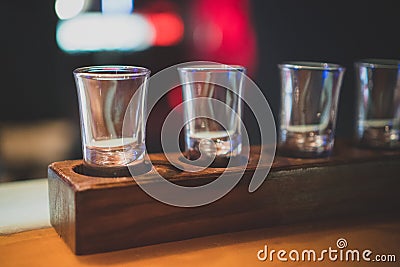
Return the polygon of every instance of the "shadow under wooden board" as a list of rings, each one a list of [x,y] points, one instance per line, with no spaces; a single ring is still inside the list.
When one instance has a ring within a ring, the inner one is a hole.
[[[243,177],[234,189],[216,202],[196,208],[185,208],[170,206],[153,199],[140,189],[132,177],[122,177],[112,178],[88,176],[82,166],[82,160],[55,162],[49,166],[49,193],[51,224],[75,254],[89,254],[186,239],[214,234],[324,219],[361,216],[368,214],[397,212],[400,207],[400,200],[398,196],[400,165],[400,151],[386,151],[359,149],[339,142],[333,155],[328,158],[307,159],[276,157],[267,178],[258,190],[253,193],[248,193],[248,186],[256,167],[260,148],[252,147],[251,157]],[[222,168],[208,168],[199,173],[182,172],[170,165],[163,154],[150,154],[155,169],[165,178],[180,185],[193,186],[210,182],[217,178],[226,169]],[[233,174],[241,167],[233,167],[227,171]],[[151,183],[151,173],[147,173],[148,179]]]

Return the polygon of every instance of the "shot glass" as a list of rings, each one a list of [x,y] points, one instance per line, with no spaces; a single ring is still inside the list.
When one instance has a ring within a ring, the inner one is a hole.
[[[231,66],[220,64],[213,65],[196,65],[178,68],[179,73],[182,85],[184,105],[185,129],[185,153],[187,158],[191,160],[197,160],[200,156],[208,158],[215,158],[214,163],[220,164],[224,164],[225,160],[236,157],[241,153],[242,147],[241,125],[242,109],[242,92],[243,82],[245,75],[245,68],[241,66]]]
[[[85,166],[93,168],[99,168],[104,170],[112,168],[118,168],[142,162],[144,160],[145,148],[145,123],[144,119],[145,105],[145,99],[147,87],[147,80],[150,74],[149,70],[143,67],[123,66],[92,66],[79,68],[74,71],[74,75],[78,93],[80,111],[83,157]]]
[[[359,143],[362,146],[373,148],[393,149],[400,148],[400,60],[367,59],[356,63],[355,64],[358,101],[357,109],[356,136]]]
[[[327,63],[309,62],[290,62],[278,65],[280,69],[282,90],[281,107],[281,117],[278,148],[280,153],[288,156],[301,157],[322,157],[330,155],[334,144],[334,138],[338,100],[340,92],[342,80],[345,69],[339,65]]]

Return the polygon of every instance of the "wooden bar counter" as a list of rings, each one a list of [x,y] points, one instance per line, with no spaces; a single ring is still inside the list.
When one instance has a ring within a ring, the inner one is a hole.
[[[71,161],[55,163],[49,168],[49,206],[53,229],[43,224],[44,228],[17,233],[1,232],[1,218],[0,223],[0,266],[233,266],[400,266],[400,199],[399,195],[400,181],[400,151],[379,151],[354,148],[345,143],[338,143],[334,154],[331,158],[303,159],[277,157],[266,180],[256,192],[250,194],[247,190],[254,166],[252,157],[246,170],[247,174],[228,195],[209,205],[197,208],[178,208],[159,203],[141,191],[131,178],[89,178],[81,174],[69,175],[82,161]],[[339,250],[338,243],[344,240],[347,246],[341,248],[344,254],[348,250],[371,251],[370,262],[363,260],[358,261],[330,260],[327,256],[320,261],[298,260],[281,261],[277,257],[278,250],[293,251],[314,250],[318,253],[329,248]],[[194,177],[170,168],[160,153],[151,156],[161,170],[174,181],[188,185],[209,181],[222,170],[214,168]],[[67,210],[71,216],[66,226],[65,217],[57,217]],[[70,199],[62,198],[60,189],[69,191]],[[100,196],[108,196],[111,200],[95,201]],[[12,205],[12,201],[6,204],[0,194],[0,205]],[[72,239],[66,239],[65,230],[71,235]],[[74,254],[96,254],[80,256]],[[377,262],[382,258],[388,262]],[[263,253],[268,247],[267,256]]]
[[[340,219],[328,222],[298,224],[294,226],[281,226],[198,238],[182,241],[166,243],[105,253],[82,256],[76,256],[59,237],[53,228],[42,229],[4,236],[0,236],[0,266],[4,267],[13,266],[29,267],[36,266],[66,267],[77,266],[123,266],[127,267],[170,266],[178,267],[183,266],[229,266],[233,267],[252,266],[374,266],[396,267],[400,265],[400,219],[383,217],[377,214],[371,214],[370,216],[356,220]],[[336,248],[336,243],[339,238],[345,238],[348,244],[348,248],[361,250],[370,249],[374,256],[392,254],[396,255],[396,262],[330,261],[327,257],[322,261],[317,262],[301,261],[291,261],[283,262],[276,259],[260,261],[257,256],[258,251],[264,249],[265,245],[274,250],[299,250],[312,249],[320,251],[329,247]]]

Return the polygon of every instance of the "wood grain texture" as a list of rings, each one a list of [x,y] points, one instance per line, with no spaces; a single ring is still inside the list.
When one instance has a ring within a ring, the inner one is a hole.
[[[87,176],[73,171],[80,168],[82,160],[52,163],[49,167],[50,221],[58,233],[76,254],[88,254],[186,239],[196,237],[263,227],[332,218],[352,217],[365,214],[397,211],[400,207],[398,195],[400,166],[400,152],[361,150],[339,144],[333,156],[329,158],[311,159],[301,159],[276,157],[268,178],[256,192],[248,194],[248,184],[257,165],[259,147],[253,147],[253,152],[243,178],[229,194],[214,203],[196,208],[179,208],[166,205],[155,200],[144,193],[131,177],[108,178]],[[150,155],[156,170],[169,180],[183,185],[190,186],[207,183],[218,177],[226,169],[220,168],[209,168],[200,173],[192,173],[182,172],[168,164],[163,154]],[[239,167],[233,167],[227,171],[235,174]],[[147,182],[152,182],[151,172],[147,174]]]
[[[200,266],[215,267],[228,266],[232,267],[255,266],[271,266],[278,267],[297,266],[295,267],[324,266],[334,267],[341,266],[363,267],[370,266],[399,267],[400,220],[395,218],[384,218],[376,216],[372,218],[360,218],[356,220],[329,220],[329,222],[309,222],[302,224],[259,229],[248,231],[216,235],[176,242],[166,243],[111,252],[92,255],[78,256],[73,255],[54,230],[50,228],[3,236],[0,235],[0,262],[2,267],[30,267],[34,266],[81,267],[111,266],[116,267],[146,267],[150,266],[165,267],[175,267]],[[263,261],[257,260],[257,253],[265,244],[271,249],[299,250],[310,249],[320,251],[329,247],[336,247],[335,243],[338,238],[345,238],[348,242],[349,248],[370,249],[375,253],[396,254],[397,262],[376,263],[358,262],[346,262],[330,261],[326,258],[321,262],[298,261],[294,262],[281,262],[276,259]]]

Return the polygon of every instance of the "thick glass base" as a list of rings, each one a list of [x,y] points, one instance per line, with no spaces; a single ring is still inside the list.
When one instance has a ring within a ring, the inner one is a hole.
[[[132,163],[137,163],[144,160],[144,152],[145,150],[143,145],[137,145],[133,143],[124,144],[125,145],[111,146],[111,141],[108,141],[108,145],[98,142],[95,144],[100,144],[95,146],[87,146],[84,150],[84,160],[85,164],[98,167],[117,167],[126,166]],[[115,140],[113,140],[112,144],[116,144]],[[122,144],[120,140],[118,144]]]
[[[297,133],[299,132],[286,132],[283,140],[280,140],[277,151],[278,154],[286,156],[294,157],[307,158],[326,157],[330,155],[333,149],[334,141],[332,135],[322,135],[317,132]]]
[[[229,136],[224,133],[226,135],[216,136],[214,132],[210,132],[209,134],[200,136],[199,134],[195,136],[189,136],[187,145],[186,149],[187,153],[187,157],[192,160],[200,159],[200,156],[212,158],[225,158],[234,157],[240,154],[242,146],[241,139],[241,135],[235,134]]]
[[[391,129],[387,127],[367,127],[369,128],[364,128],[364,130],[359,138],[359,145],[363,147],[371,148],[384,149],[400,149],[400,129]]]

